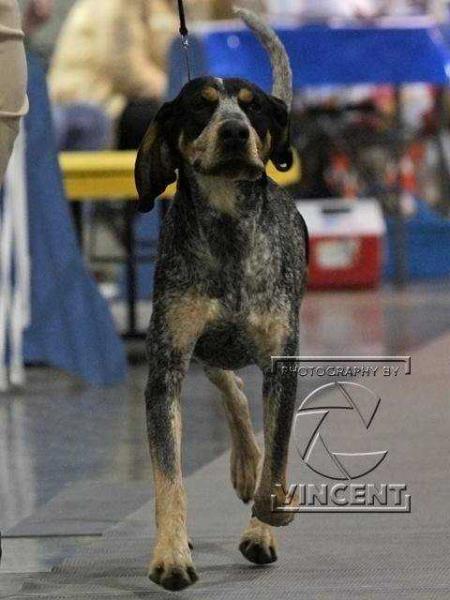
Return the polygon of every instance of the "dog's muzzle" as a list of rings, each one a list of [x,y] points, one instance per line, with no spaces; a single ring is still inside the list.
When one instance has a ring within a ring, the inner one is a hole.
[[[247,149],[250,133],[248,126],[243,122],[235,120],[228,120],[222,124],[219,130],[218,135],[222,147],[225,152],[242,152]]]
[[[221,123],[217,131],[215,150],[215,158],[214,163],[205,168],[202,165],[201,160],[195,161],[194,166],[197,172],[210,175],[222,176],[232,178],[240,178],[248,180],[254,180],[261,176],[264,171],[264,165],[257,162],[252,158],[250,150],[250,140],[251,134],[250,129],[247,123],[241,119],[235,118],[229,118]]]

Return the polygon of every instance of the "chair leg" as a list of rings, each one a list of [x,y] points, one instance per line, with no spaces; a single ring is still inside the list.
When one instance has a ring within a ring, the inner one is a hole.
[[[135,209],[131,203],[125,207],[125,236],[126,264],[127,297],[128,317],[127,336],[135,336],[137,333],[137,317],[136,313],[137,295],[137,274],[136,270],[137,266],[136,255],[136,241],[134,233]]]
[[[74,224],[78,240],[81,248],[83,247],[83,203],[78,201],[74,201],[71,203],[72,215]]]

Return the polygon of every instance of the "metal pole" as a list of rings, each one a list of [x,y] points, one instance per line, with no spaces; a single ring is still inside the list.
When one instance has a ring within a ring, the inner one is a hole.
[[[395,89],[395,126],[397,134],[397,140],[395,152],[395,156],[397,164],[397,178],[396,201],[394,211],[394,262],[395,266],[394,281],[397,288],[404,288],[407,282],[408,277],[407,256],[407,243],[406,224],[401,205],[402,186],[401,169],[401,161],[404,149],[403,136],[403,127],[401,97],[401,86],[397,85]]]

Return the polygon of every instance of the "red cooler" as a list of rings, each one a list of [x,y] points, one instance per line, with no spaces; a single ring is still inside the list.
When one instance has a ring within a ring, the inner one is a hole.
[[[310,242],[309,287],[318,289],[341,288],[372,288],[378,286],[381,280],[383,252],[383,239],[386,230],[384,218],[378,202],[372,199],[351,200],[339,199],[337,200],[307,200],[297,201],[297,207],[304,218],[308,227]]]

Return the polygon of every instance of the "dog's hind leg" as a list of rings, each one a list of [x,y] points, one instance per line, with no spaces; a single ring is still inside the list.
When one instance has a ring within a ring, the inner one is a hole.
[[[225,411],[229,422],[232,439],[231,462],[231,479],[239,497],[246,502],[253,497],[257,480],[261,455],[252,427],[247,399],[243,392],[243,380],[232,372],[218,369],[204,368],[208,378],[218,387],[222,394]],[[258,564],[267,564],[273,562],[277,559],[275,540],[271,526],[264,523],[255,517],[252,517],[241,538],[239,548],[242,554],[251,562]]]
[[[232,483],[237,494],[244,502],[248,502],[253,498],[257,482],[261,454],[256,440],[251,421],[248,403],[247,399],[242,390],[243,384],[242,380],[231,371],[206,367],[205,371],[211,382],[215,384],[222,393],[223,404],[230,428],[232,443],[230,465]]]

